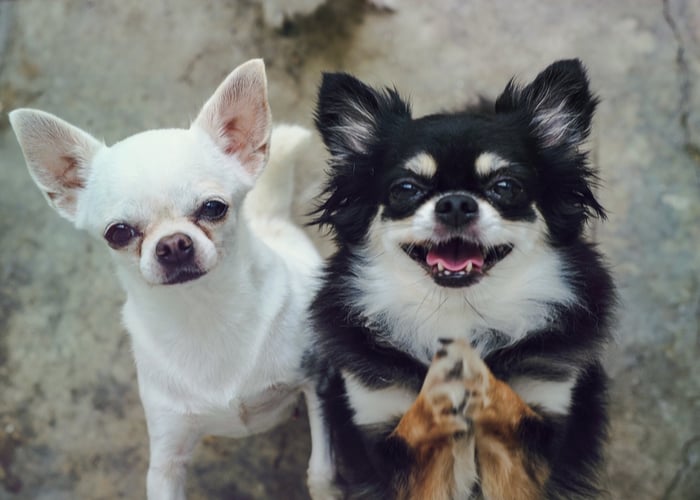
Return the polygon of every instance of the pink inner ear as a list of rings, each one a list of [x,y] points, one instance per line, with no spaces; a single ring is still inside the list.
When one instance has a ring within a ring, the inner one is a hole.
[[[245,172],[256,177],[264,166],[270,130],[270,113],[268,105],[264,68],[262,61],[254,60],[241,66],[232,72],[205,104],[195,122],[210,135],[222,153],[228,156],[236,156]]]
[[[224,151],[228,156],[239,151],[245,144],[241,137],[242,133],[237,127],[238,118],[232,118],[223,126],[222,135],[225,138]]]
[[[269,141],[265,140],[266,128],[263,124],[258,123],[257,117],[238,116],[228,120],[222,128],[220,134],[222,141],[222,145],[224,152],[228,155],[237,154],[239,159],[248,173],[255,175],[259,170],[266,157]],[[265,107],[261,106],[265,114]]]
[[[55,178],[60,184],[63,189],[71,189],[84,188],[85,182],[82,176],[79,168],[77,159],[75,157],[67,156],[63,156],[59,158],[63,164],[62,172],[59,173],[56,167],[57,173]]]

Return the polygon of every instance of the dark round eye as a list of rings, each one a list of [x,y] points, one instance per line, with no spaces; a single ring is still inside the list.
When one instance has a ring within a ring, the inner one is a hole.
[[[227,213],[228,207],[224,202],[217,200],[209,200],[204,203],[200,208],[198,212],[198,217],[209,220],[216,220],[221,218]]]
[[[523,189],[519,182],[513,179],[499,179],[492,184],[489,189],[492,196],[498,201],[504,203],[513,203],[519,200],[520,196],[523,192]]]
[[[390,202],[399,204],[406,203],[418,200],[424,194],[424,190],[413,182],[404,180],[395,183],[390,190]]]
[[[108,227],[104,234],[104,237],[107,242],[112,248],[116,249],[124,247],[130,243],[131,241],[138,233],[136,229],[129,225],[124,223],[115,223]]]

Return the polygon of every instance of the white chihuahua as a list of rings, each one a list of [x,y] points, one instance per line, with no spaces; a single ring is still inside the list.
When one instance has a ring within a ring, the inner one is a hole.
[[[236,68],[209,99],[189,129],[164,129],[142,132],[108,147],[87,133],[48,113],[27,109],[14,110],[9,116],[32,176],[52,207],[62,216],[109,244],[118,275],[127,294],[122,316],[132,339],[140,394],[147,421],[150,443],[150,462],[147,479],[148,499],[181,499],[185,497],[185,467],[202,435],[211,434],[238,437],[267,430],[289,417],[305,384],[301,363],[310,339],[306,309],[316,289],[316,275],[322,262],[311,241],[290,220],[295,154],[311,133],[299,126],[277,126],[272,134],[265,70],[262,60],[252,60]]]

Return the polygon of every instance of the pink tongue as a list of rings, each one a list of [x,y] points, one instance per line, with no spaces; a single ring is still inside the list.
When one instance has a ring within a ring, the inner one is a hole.
[[[453,241],[448,243],[440,245],[429,250],[426,261],[429,266],[434,266],[441,263],[444,268],[450,271],[458,271],[463,269],[471,262],[473,267],[483,267],[484,259],[478,247],[457,241]]]

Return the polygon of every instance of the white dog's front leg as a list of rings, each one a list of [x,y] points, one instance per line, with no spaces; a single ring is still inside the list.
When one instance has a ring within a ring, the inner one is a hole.
[[[315,500],[330,500],[342,497],[334,484],[335,472],[329,433],[323,418],[322,411],[315,387],[311,386],[304,391],[309,421],[312,447],[307,474],[307,484],[311,498]]]
[[[201,438],[201,434],[194,429],[188,423],[186,417],[171,414],[151,412],[147,417],[150,446],[150,458],[147,479],[147,500],[185,500],[186,467],[189,462],[195,448]]]

